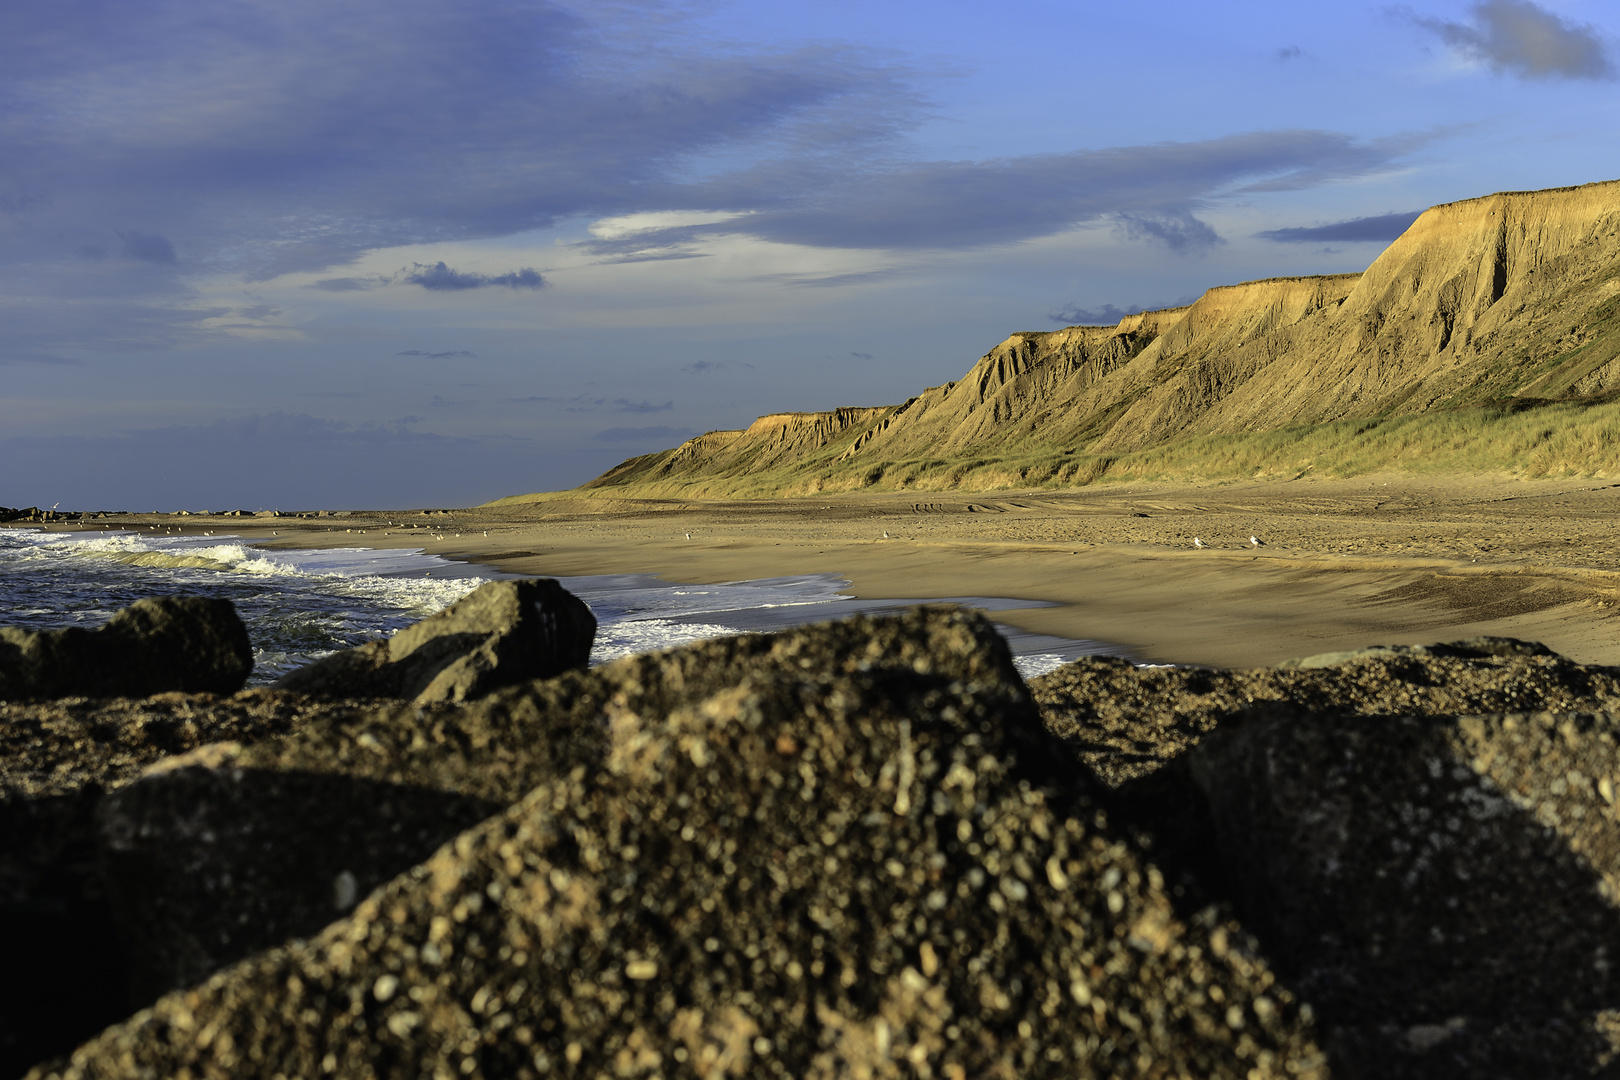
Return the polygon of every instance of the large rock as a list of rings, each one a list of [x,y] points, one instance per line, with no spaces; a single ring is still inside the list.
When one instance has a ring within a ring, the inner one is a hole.
[[[0,952],[7,976],[0,979],[0,1076],[15,1076],[46,1055],[72,1045],[128,1013],[138,1004],[126,994],[127,969],[102,881],[95,810],[104,792],[129,783],[150,763],[222,739],[249,741],[296,731],[319,713],[336,720],[348,707],[254,689],[229,698],[171,693],[144,699],[64,699],[35,703],[0,702]]]
[[[115,614],[109,622],[91,631],[77,626],[39,632],[0,626],[0,699],[22,700],[67,697],[140,697],[170,691],[230,694],[240,689],[253,668],[252,650],[246,630],[229,600],[196,597],[146,598]]]
[[[334,654],[285,675],[274,684],[275,688],[328,697],[395,697],[425,702],[470,700],[525,680],[549,678],[587,665],[597,623],[587,606],[550,578],[489,582],[440,613],[402,630],[390,638]]]
[[[245,746],[213,746],[164,762],[102,802],[99,814],[106,879],[131,951],[130,981],[137,1001],[198,981],[222,965],[293,937],[313,934],[381,883],[420,861],[451,836],[515,802],[537,785],[579,769],[598,771],[609,752],[607,719],[623,712],[658,718],[753,679],[858,673],[996,688],[1030,716],[1034,713],[1003,640],[985,620],[952,611],[924,609],[909,615],[879,619],[860,618],[776,634],[713,640],[504,690],[474,702],[350,710],[291,734]],[[1049,735],[1031,728],[1048,752],[1032,758],[1074,775]]]
[[[1190,754],[1190,773],[1207,796],[1218,849],[1244,918],[1293,987],[1319,1010],[1342,1075],[1375,1077],[1584,1076],[1611,1069],[1620,1049],[1620,827],[1616,817],[1616,789],[1620,784],[1620,719],[1611,713],[1558,714],[1544,712],[1465,717],[1324,717],[1305,714],[1222,726]]]
[[[1084,763],[1112,786],[1119,787],[1142,781],[1184,753],[1217,727],[1240,719],[1288,716],[1444,715],[1538,709],[1565,711],[1620,709],[1620,669],[1578,665],[1536,643],[1504,638],[1478,638],[1428,646],[1382,646],[1305,658],[1267,669],[1141,668],[1115,657],[1086,657],[1030,681],[1030,688],[1051,729],[1072,743]]]
[[[1179,918],[1157,872],[1071,792],[1045,786],[1060,759],[1016,677],[1002,645],[979,656],[926,657],[927,634],[911,635],[912,663],[885,666],[882,647],[827,658],[826,641],[806,632],[729,648],[755,658],[736,684],[706,693],[703,664],[632,660],[597,685],[613,747],[595,767],[579,766],[542,783],[510,809],[463,833],[312,939],[272,949],[163,999],[36,1076],[478,1076],[1104,1077],[1138,1075],[1263,1078],[1323,1075],[1306,1019],[1234,929],[1209,912],[1193,923]],[[994,641],[983,621],[937,614],[912,618],[941,638]],[[684,683],[686,703],[664,709]]]

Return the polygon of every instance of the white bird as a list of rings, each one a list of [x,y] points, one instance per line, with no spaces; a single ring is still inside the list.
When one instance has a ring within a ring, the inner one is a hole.
[[[1208,546],[1199,538],[1195,536],[1193,543],[1194,549],[1202,549]]]
[[[890,538],[890,533],[885,529],[882,534],[884,539]]]
[[[1263,541],[1262,541],[1256,536],[1252,535],[1249,539],[1250,544],[1254,547],[1265,546]]]
[[[489,531],[485,530],[483,532],[483,536],[486,537],[488,536],[488,532]]]
[[[685,537],[688,541],[689,540],[691,539],[691,535],[690,531],[685,533]]]

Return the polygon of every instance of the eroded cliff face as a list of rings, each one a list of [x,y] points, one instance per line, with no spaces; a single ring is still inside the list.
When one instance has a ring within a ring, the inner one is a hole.
[[[890,462],[1011,454],[1055,447],[1094,454],[1139,450],[1190,435],[1261,431],[1292,425],[1430,411],[1511,399],[1567,399],[1620,391],[1620,180],[1571,188],[1495,195],[1438,206],[1427,211],[1362,274],[1280,278],[1212,288],[1190,306],[1129,316],[1116,325],[1014,334],[979,360],[961,379],[928,390],[898,406],[764,416],[744,431],[708,433],[670,451],[628,461],[587,487],[800,469],[878,476]]]

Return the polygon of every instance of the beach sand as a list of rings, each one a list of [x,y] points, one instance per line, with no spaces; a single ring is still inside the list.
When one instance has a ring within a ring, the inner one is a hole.
[[[1194,486],[1101,485],[1065,493],[860,495],[752,502],[643,501],[559,496],[531,504],[452,511],[352,512],[348,517],[253,519],[138,515],[104,519],[79,528],[136,527],[228,533],[280,547],[412,547],[517,573],[550,576],[649,572],[675,582],[705,583],[812,573],[842,574],[861,598],[932,598],[969,595],[1052,601],[1056,607],[1005,611],[995,618],[1024,630],[1119,644],[1136,660],[1236,667],[1268,665],[1292,657],[1375,644],[1428,643],[1489,633],[1538,640],[1579,662],[1620,665],[1620,548],[1615,535],[1620,486],[1600,480],[1520,481],[1476,477],[1416,479],[1394,474],[1352,480]]]

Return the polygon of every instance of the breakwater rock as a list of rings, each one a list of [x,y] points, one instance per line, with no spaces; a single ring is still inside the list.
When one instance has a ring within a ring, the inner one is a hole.
[[[39,632],[0,626],[0,699],[82,697],[139,697],[168,691],[230,693],[240,690],[254,665],[247,630],[229,601],[202,597],[170,597],[142,600],[115,614],[109,622],[91,631],[77,626]]]
[[[551,579],[490,582],[442,611],[385,639],[333,654],[287,674],[275,683],[275,688],[322,696],[375,696],[413,699],[418,702],[467,700],[519,682],[547,678],[587,665],[597,622],[587,606]]]
[[[1619,896],[1620,674],[1502,639],[1366,651],[1251,672],[1142,668],[1087,659],[1025,685],[994,628],[971,613],[929,610],[707,642],[508,686],[465,701],[317,697],[285,691],[0,704],[7,759],[0,780],[8,934],[53,907],[57,930],[9,982],[38,999],[28,1028],[0,1009],[0,1072],[44,1077],[223,1076],[459,1076],[1238,1077],[1567,1076],[1599,1074],[1620,1056]]]

